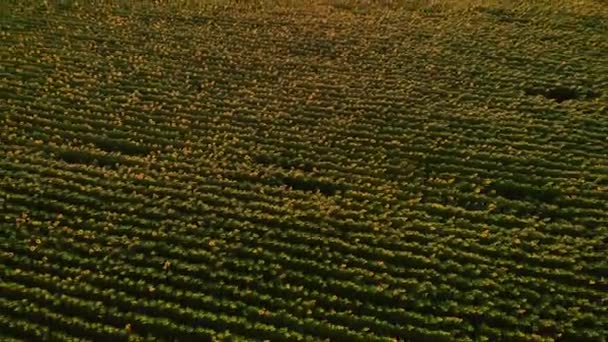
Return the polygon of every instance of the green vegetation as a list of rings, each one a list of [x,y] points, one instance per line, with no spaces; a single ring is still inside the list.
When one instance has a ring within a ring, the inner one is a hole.
[[[372,5],[351,1],[292,1],[273,6],[264,1],[229,4],[211,1],[129,2],[125,1],[6,2],[2,5],[0,54],[0,340],[149,341],[263,340],[284,341],[605,341],[608,334],[608,10],[603,1],[385,1]]]

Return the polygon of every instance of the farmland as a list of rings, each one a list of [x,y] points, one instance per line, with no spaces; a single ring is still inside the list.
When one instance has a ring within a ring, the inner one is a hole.
[[[166,4],[83,7],[6,1],[0,16],[0,341],[205,341],[210,340],[345,341],[607,341],[608,324],[608,7],[600,1],[584,0],[570,6],[494,5],[447,8],[440,6],[389,9],[334,6],[176,8]]]

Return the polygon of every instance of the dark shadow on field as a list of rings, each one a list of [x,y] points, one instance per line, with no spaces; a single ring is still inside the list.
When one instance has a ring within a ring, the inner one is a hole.
[[[524,90],[525,94],[531,96],[542,96],[548,99],[553,100],[559,103],[569,100],[586,100],[596,98],[600,96],[599,92],[594,91],[589,89],[585,90],[580,90],[572,87],[560,86],[554,86],[550,87],[531,87]]]

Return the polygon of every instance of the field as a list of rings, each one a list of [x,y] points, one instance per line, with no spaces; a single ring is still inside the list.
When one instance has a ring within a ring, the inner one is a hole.
[[[605,341],[608,336],[608,5],[601,1],[469,1],[467,5],[435,1],[388,1],[367,5],[353,1],[225,4],[195,5],[194,1],[48,3],[6,0],[0,15],[0,341],[553,341]]]

